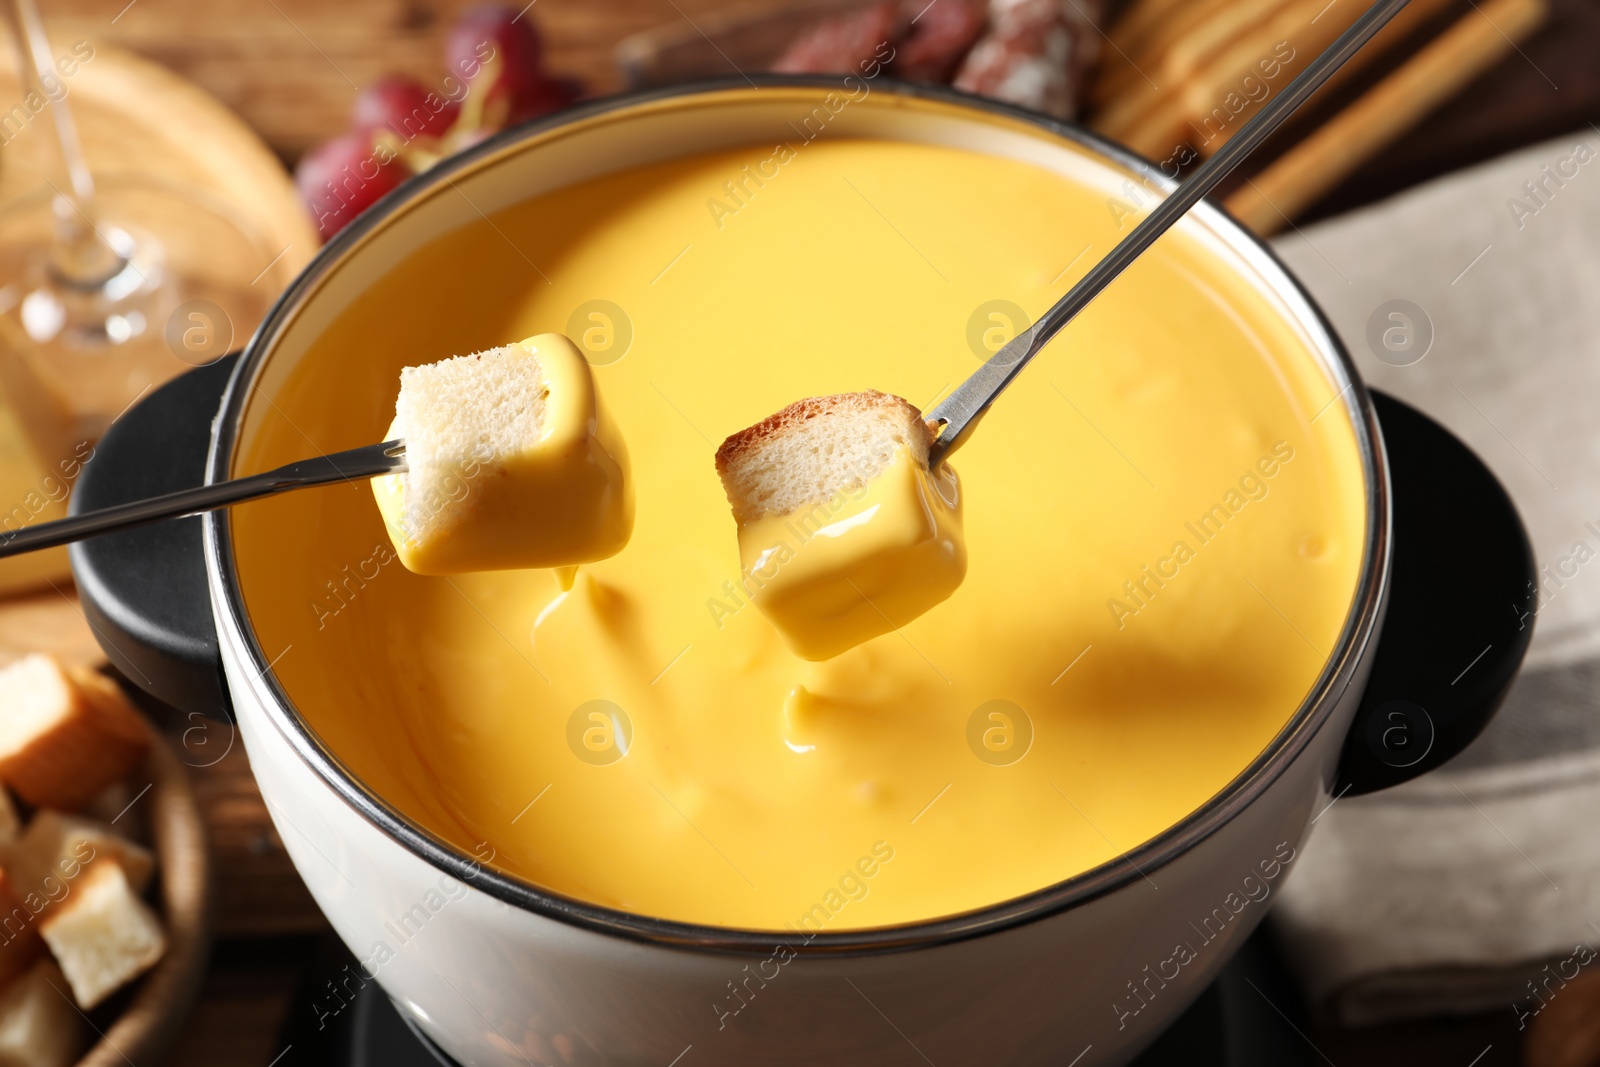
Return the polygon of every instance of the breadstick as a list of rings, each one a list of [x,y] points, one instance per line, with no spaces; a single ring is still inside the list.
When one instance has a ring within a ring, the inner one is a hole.
[[[1194,6],[1193,0],[1136,0],[1111,28],[1107,36],[1116,47],[1130,55],[1142,48],[1146,39],[1164,20],[1187,7]]]
[[[1411,0],[1400,12],[1346,63],[1332,74],[1311,100],[1315,101],[1364,69],[1375,59],[1420,28],[1424,24],[1453,4],[1456,0]]]
[[[1152,114],[1126,135],[1126,142],[1140,151],[1160,151],[1183,139],[1203,153],[1218,146],[1252,115],[1262,100],[1278,91],[1345,29],[1347,24],[1327,11],[1325,0],[1299,0],[1276,14],[1247,39],[1241,40],[1214,57],[1204,71],[1184,84],[1176,110]],[[1277,71],[1263,96],[1254,101],[1241,93],[1244,79],[1255,74],[1261,61],[1276,64]],[[1286,41],[1294,49],[1287,60],[1277,46]],[[1235,97],[1243,104],[1236,112],[1229,104]],[[1206,125],[1218,114],[1215,130]],[[1353,16],[1359,13],[1352,4],[1348,13]]]
[[[1184,35],[1202,31],[1208,23],[1222,18],[1222,14],[1211,13],[1210,8],[1221,8],[1224,12],[1238,9],[1235,0],[1204,0],[1194,8],[1206,16],[1195,24],[1184,24],[1176,35],[1133,59],[1138,69],[1129,68],[1117,84],[1104,83],[1105,102],[1094,114],[1094,127],[1111,138],[1119,138],[1144,115],[1181,88],[1178,78],[1166,77],[1163,66],[1172,47],[1182,42]],[[1262,0],[1245,0],[1245,6],[1253,6]],[[1287,0],[1266,0],[1266,3],[1285,3]]]
[[[1279,0],[1239,0],[1224,13],[1207,21],[1174,43],[1163,58],[1159,68],[1164,79],[1174,82],[1185,81],[1203,70],[1211,59],[1229,48],[1251,44],[1251,51],[1257,51],[1253,39],[1290,6]]]
[[[1412,0],[1374,39],[1331,77],[1312,99],[1323,98],[1343,81],[1349,78],[1449,5],[1453,0]],[[1202,158],[1207,157],[1224,144],[1241,123],[1253,115],[1259,104],[1253,103],[1245,108],[1229,126],[1222,136],[1206,140],[1202,138],[1196,148]],[[1303,59],[1308,62],[1312,52],[1308,50],[1296,56],[1296,68]],[[1319,50],[1327,45],[1318,42],[1315,47]],[[1331,43],[1331,33],[1326,39]]]
[[[1463,16],[1452,27],[1226,200],[1226,207],[1240,221],[1262,236],[1270,235],[1467,84],[1496,64],[1545,20],[1549,10],[1546,0],[1488,0]]]
[[[1103,68],[1096,78],[1096,103],[1103,107],[1114,106],[1129,93],[1151,90],[1157,82],[1161,91],[1169,91],[1174,87],[1160,75],[1160,67],[1167,53],[1187,36],[1201,30],[1213,20],[1226,18],[1241,6],[1239,0],[1193,0],[1183,8],[1173,13],[1154,30],[1138,49],[1126,51],[1126,61],[1118,54],[1118,63]],[[1279,6],[1290,0],[1271,0]],[[1256,6],[1245,0],[1244,7]]]
[[[1179,128],[1195,84],[1217,62],[1227,63],[1229,55],[1251,55],[1256,61],[1269,56],[1278,38],[1271,36],[1273,24],[1282,22],[1294,5],[1288,0],[1272,0],[1266,3],[1239,3],[1226,16],[1209,20],[1172,45],[1160,64],[1159,81],[1172,89],[1167,99],[1139,115],[1124,132],[1131,144],[1148,143],[1141,151],[1169,151],[1175,142],[1169,134]],[[1249,67],[1235,73],[1234,83],[1251,72]],[[1143,131],[1152,125],[1158,132],[1151,136]]]

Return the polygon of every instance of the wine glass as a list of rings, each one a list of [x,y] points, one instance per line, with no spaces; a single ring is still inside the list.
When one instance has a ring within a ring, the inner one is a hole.
[[[243,342],[267,309],[284,279],[262,277],[272,269],[273,249],[218,197],[153,174],[91,174],[35,0],[8,0],[8,13],[20,55],[24,86],[48,102],[37,118],[46,152],[43,185],[35,192],[0,205],[0,362],[0,379],[40,461],[48,469],[97,439],[117,416],[151,389],[179,373],[214,360]]]

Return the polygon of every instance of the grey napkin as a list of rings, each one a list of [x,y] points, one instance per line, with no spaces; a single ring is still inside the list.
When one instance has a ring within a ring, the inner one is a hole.
[[[1273,918],[1312,1002],[1337,1021],[1356,1025],[1444,1011],[1508,1009],[1525,1024],[1600,948],[1600,562],[1600,130],[1589,128],[1430,183],[1375,206],[1281,237],[1275,247],[1327,312],[1368,382],[1425,410],[1471,445],[1507,487],[1527,523],[1541,571],[1535,636],[1526,666],[1497,719],[1467,751],[1433,774],[1377,795],[1339,800],[1319,816]]]

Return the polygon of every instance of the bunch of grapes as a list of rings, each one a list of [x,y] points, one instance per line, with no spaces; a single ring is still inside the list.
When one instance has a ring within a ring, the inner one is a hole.
[[[549,77],[542,68],[542,43],[532,20],[511,7],[490,4],[471,8],[463,14],[446,37],[445,54],[448,72],[435,91],[406,76],[387,76],[363,90],[355,101],[350,131],[307,152],[296,168],[295,181],[324,242],[405,179],[502,128],[555,111],[571,103],[580,93],[575,82]]]

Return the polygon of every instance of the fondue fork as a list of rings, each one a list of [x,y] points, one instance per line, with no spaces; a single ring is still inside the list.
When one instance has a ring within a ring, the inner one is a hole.
[[[293,490],[342,482],[354,482],[388,474],[407,472],[404,441],[399,439],[290,463],[271,471],[108,507],[63,519],[0,534],[0,558],[70,543],[94,536],[195,514]]]
[[[929,449],[929,468],[936,466],[964,443],[993,402],[1039,351],[1101,292],[1271,134],[1336,71],[1405,6],[1408,0],[1378,0],[1276,97],[1270,101],[1191,176],[1180,184],[1048,311],[997,352],[926,415],[929,420],[939,424],[939,435]]]

